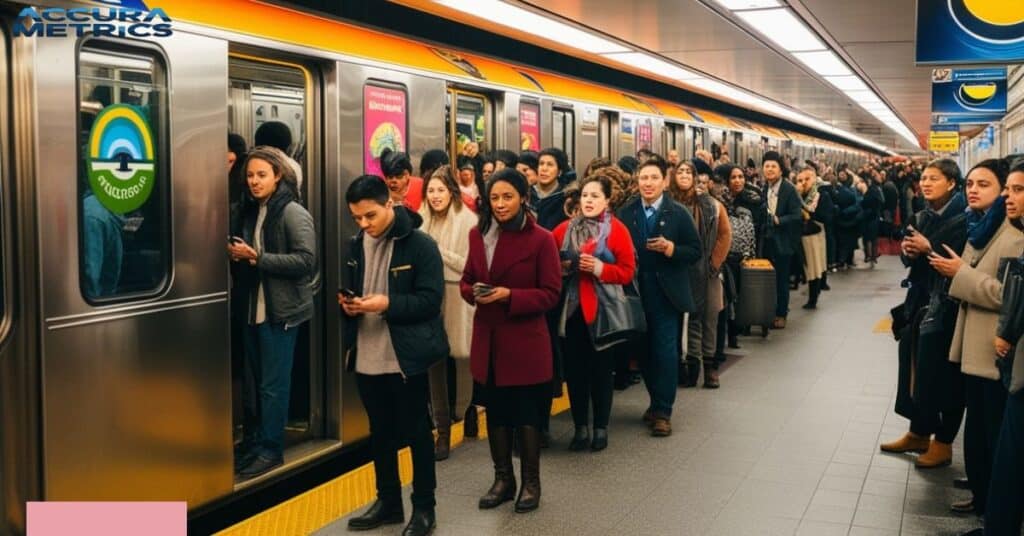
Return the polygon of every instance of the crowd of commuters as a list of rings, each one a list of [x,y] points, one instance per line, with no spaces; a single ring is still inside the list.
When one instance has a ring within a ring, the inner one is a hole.
[[[1024,497],[1023,357],[1009,381],[1021,321],[1012,314],[1024,304],[1002,298],[1006,267],[1024,251],[1024,166],[995,160],[979,163],[963,179],[954,161],[938,160],[925,166],[873,160],[857,169],[818,160],[799,162],[772,150],[741,167],[701,149],[691,161],[670,150],[666,159],[647,150],[614,162],[597,157],[578,178],[563,150],[483,153],[470,142],[452,162],[443,150],[426,151],[416,177],[409,154],[386,149],[380,156],[381,176],[363,175],[350,184],[344,201],[359,229],[345,254],[346,286],[336,297],[344,315],[345,366],[352,370],[369,419],[378,498],[366,512],[348,522],[352,531],[405,522],[395,451],[409,444],[413,461],[413,514],[403,534],[429,534],[435,526],[435,462],[450,457],[452,423],[463,419],[466,437],[478,436],[478,409],[484,409],[495,480],[479,500],[480,509],[496,508],[511,500],[520,514],[538,508],[541,497],[540,451],[551,444],[550,407],[567,384],[575,430],[568,449],[600,451],[608,447],[613,391],[644,381],[650,403],[641,417],[654,437],[668,437],[678,387],[720,387],[719,368],[748,326],[737,325],[736,309],[744,303],[741,276],[746,261],[766,257],[775,271],[774,329],[785,329],[791,290],[808,283],[807,309],[816,309],[830,273],[852,268],[858,246],[870,266],[895,240],[908,270],[906,301],[893,310],[893,330],[899,341],[899,386],[896,411],[910,420],[910,432],[881,450],[922,453],[915,463],[920,469],[948,465],[965,410],[965,454],[971,499],[952,507],[985,514],[987,534],[1018,534]],[[232,301],[243,337],[246,375],[244,438],[236,449],[236,470],[243,479],[258,476],[281,464],[296,328],[310,318],[319,281],[314,222],[302,205],[297,165],[284,150],[263,144],[249,151],[235,136],[228,162],[232,185]],[[519,479],[513,468],[514,453],[521,459]]]

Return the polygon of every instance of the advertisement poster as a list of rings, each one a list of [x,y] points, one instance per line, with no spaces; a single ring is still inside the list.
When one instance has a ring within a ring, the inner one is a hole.
[[[406,131],[408,118],[407,107],[407,96],[404,90],[377,86],[367,84],[364,88],[364,143],[365,151],[364,158],[364,173],[381,175],[379,159],[381,153],[386,147],[397,151],[407,151]]]
[[[621,137],[621,141],[629,143],[633,142],[634,138],[633,120],[630,118],[622,118],[620,122]]]
[[[652,148],[653,140],[653,127],[650,120],[640,120],[637,125],[637,150],[649,150]]]
[[[956,125],[932,125],[929,134],[929,150],[938,152],[955,153],[959,148],[959,127]]]
[[[519,112],[520,128],[521,150],[539,151],[540,147],[540,142],[539,105],[535,103],[521,102]]]
[[[917,25],[916,60],[917,64],[1016,63],[1024,61],[1024,2],[1017,0],[989,1],[955,0],[917,0]]]
[[[954,69],[942,68],[932,70],[932,113],[936,115],[934,123],[945,124],[958,124],[985,123],[999,120],[1007,111],[1007,69],[1003,67],[984,69]]]

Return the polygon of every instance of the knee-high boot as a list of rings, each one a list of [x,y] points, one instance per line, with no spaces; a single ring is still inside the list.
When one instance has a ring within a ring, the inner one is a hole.
[[[479,509],[486,509],[494,508],[514,498],[516,490],[516,483],[512,461],[512,428],[488,425],[488,441],[495,472],[494,482],[488,491],[479,501]]]
[[[821,290],[821,279],[815,279],[809,282],[809,295],[808,302],[804,305],[803,309],[815,309]]]
[[[521,488],[515,504],[515,512],[520,513],[530,512],[538,508],[541,495],[540,470],[540,460],[541,434],[538,428],[526,426],[518,428],[520,441],[521,477]]]

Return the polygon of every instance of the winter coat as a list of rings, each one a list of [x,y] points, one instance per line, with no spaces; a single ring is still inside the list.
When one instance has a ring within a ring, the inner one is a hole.
[[[630,284],[633,280],[636,268],[636,255],[628,229],[621,221],[613,217],[611,221],[611,228],[607,241],[607,249],[615,258],[615,263],[606,262],[602,264],[600,275],[579,273],[579,277],[573,277],[571,281],[578,281],[580,306],[586,324],[592,324],[596,316],[596,312],[599,305],[595,285],[595,280],[601,283],[623,285]],[[561,248],[571,221],[565,221],[554,230],[553,234],[556,244]],[[592,250],[587,254],[594,254]]]
[[[460,293],[459,285],[469,252],[469,235],[477,222],[477,216],[465,206],[458,210],[452,205],[444,219],[435,219],[431,218],[429,205],[424,203],[419,214],[425,219],[421,229],[436,241],[443,261],[445,286],[443,306],[443,320],[451,351],[451,356],[455,358],[469,358],[474,307],[463,300]]]

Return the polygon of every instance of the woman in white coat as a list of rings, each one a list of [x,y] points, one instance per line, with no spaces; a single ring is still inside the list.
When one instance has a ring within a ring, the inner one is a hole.
[[[961,300],[949,360],[960,363],[965,382],[967,413],[964,429],[965,464],[973,499],[953,504],[954,511],[984,514],[996,443],[1006,402],[1007,392],[1001,381],[992,344],[996,334],[1002,298],[1001,260],[1019,256],[1024,244],[1024,234],[1006,218],[1005,199],[1000,195],[1006,183],[1009,166],[1004,160],[989,159],[978,164],[968,173],[966,189],[968,204],[968,242],[961,258],[949,249],[950,258],[944,258],[933,251],[929,260],[941,275],[952,278],[948,295]]]
[[[431,368],[429,378],[433,413],[438,433],[434,456],[438,460],[447,459],[450,453],[450,431],[453,411],[465,411],[467,435],[475,436],[476,420],[476,408],[470,405],[473,384],[469,369],[469,355],[474,308],[461,298],[459,286],[469,249],[469,232],[477,223],[477,216],[463,204],[458,185],[450,165],[444,165],[437,169],[423,184],[423,203],[418,211],[423,220],[421,229],[435,240],[440,250],[444,266],[445,290],[443,305],[443,319],[451,350],[452,360],[443,360]],[[449,408],[448,367],[452,361],[455,365],[455,406]]]

